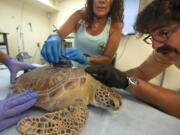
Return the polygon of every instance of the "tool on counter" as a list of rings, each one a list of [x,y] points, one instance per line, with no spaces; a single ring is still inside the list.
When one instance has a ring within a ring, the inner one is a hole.
[[[32,56],[29,55],[28,52],[22,51],[23,52],[19,52],[16,56],[16,59],[19,61],[30,64],[32,64]]]

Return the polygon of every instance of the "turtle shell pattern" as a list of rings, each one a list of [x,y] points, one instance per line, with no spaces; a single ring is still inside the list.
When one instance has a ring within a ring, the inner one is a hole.
[[[33,88],[38,94],[36,106],[40,107],[50,112],[45,114],[46,115],[28,117],[22,120],[18,124],[18,128],[23,134],[30,135],[34,135],[38,134],[43,135],[76,135],[81,131],[85,124],[88,118],[88,110],[87,105],[92,104],[96,106],[111,110],[117,110],[121,105],[121,101],[120,96],[108,87],[104,85],[95,79],[85,72],[83,68],[59,67],[46,66],[31,71],[20,76],[12,86],[13,93],[20,93],[29,88]]]

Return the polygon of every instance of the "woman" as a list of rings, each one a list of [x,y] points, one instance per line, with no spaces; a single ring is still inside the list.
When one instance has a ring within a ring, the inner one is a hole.
[[[59,59],[62,55],[69,58],[71,60],[78,62],[79,64],[75,66],[81,66],[85,67],[89,64],[93,65],[100,64],[107,64],[111,63],[119,44],[121,38],[121,34],[123,22],[122,23],[123,17],[123,0],[87,0],[85,8],[77,11],[70,16],[70,17],[58,31],[56,35],[50,35],[45,43],[41,52],[43,56],[48,62],[53,63],[59,63],[61,59]],[[75,48],[66,48],[61,54],[61,40],[65,38],[65,37],[72,32],[76,33],[75,34]]]

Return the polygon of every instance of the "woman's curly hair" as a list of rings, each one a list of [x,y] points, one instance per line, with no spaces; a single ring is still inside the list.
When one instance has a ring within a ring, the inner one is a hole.
[[[167,26],[173,23],[180,23],[180,0],[154,0],[143,10],[139,13],[136,22],[135,27],[136,31],[140,33],[141,34],[148,34],[153,31],[157,29],[162,27]]]
[[[121,21],[121,22],[123,21],[123,17],[124,5],[123,0],[113,0],[113,3],[109,13],[108,16],[111,17],[113,23],[114,22]],[[93,0],[87,0],[85,6],[85,10],[83,18],[84,18],[85,22],[89,25],[91,25],[93,21],[94,12],[93,11]]]

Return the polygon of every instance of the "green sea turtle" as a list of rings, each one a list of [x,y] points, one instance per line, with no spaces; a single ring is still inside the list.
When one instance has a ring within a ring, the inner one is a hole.
[[[31,71],[20,76],[12,86],[13,93],[20,93],[28,88],[33,88],[38,94],[37,102],[35,106],[40,107],[50,112],[45,114],[41,116],[35,116],[27,117],[23,119],[19,122],[17,126],[20,132],[26,135],[76,135],[81,131],[85,124],[88,118],[88,110],[87,105],[89,104],[109,110],[118,110],[121,105],[121,100],[120,96],[111,89],[93,78],[89,74],[85,72],[83,68],[60,67],[46,66]]]

